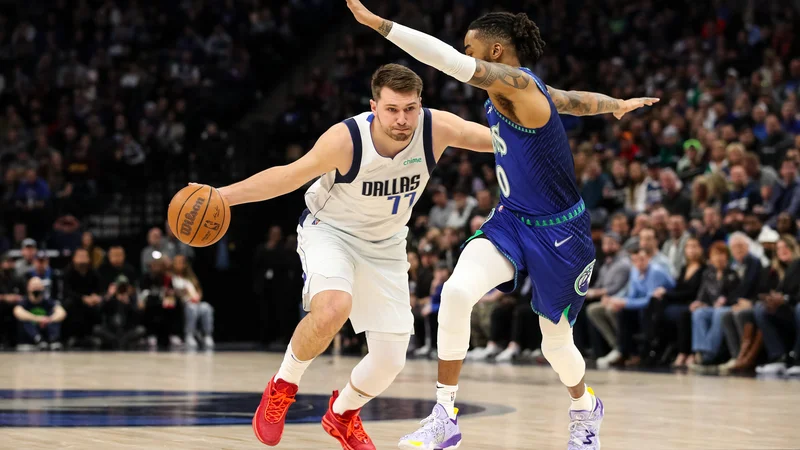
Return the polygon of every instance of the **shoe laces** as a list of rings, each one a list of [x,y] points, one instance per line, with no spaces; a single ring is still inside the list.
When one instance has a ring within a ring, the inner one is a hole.
[[[586,421],[580,420],[576,420],[569,423],[570,439],[575,444],[581,445],[585,444],[585,438],[589,433],[590,429],[589,425]]]
[[[354,415],[351,419],[348,424],[347,431],[347,437],[349,438],[352,436],[361,442],[365,443],[369,443],[369,438],[364,429],[362,421],[359,415]]]
[[[284,415],[292,403],[296,401],[293,395],[288,394],[286,391],[276,389],[271,392],[268,404],[265,413],[265,417],[266,421],[273,424],[281,421]]]

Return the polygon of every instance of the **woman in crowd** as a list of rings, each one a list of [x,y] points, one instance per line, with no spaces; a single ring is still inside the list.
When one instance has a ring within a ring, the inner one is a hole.
[[[656,289],[649,305],[646,317],[651,321],[648,331],[648,341],[653,349],[657,349],[663,345],[664,335],[668,340],[672,336],[677,336],[677,348],[678,354],[673,364],[677,368],[685,367],[691,353],[691,314],[689,310],[690,303],[697,298],[704,272],[706,268],[704,258],[703,250],[697,238],[690,238],[686,243],[684,250],[686,262],[677,279],[675,288],[668,290],[664,288]]]
[[[214,346],[213,334],[214,310],[210,304],[202,300],[203,294],[200,284],[186,257],[179,254],[173,259],[173,268],[172,285],[176,295],[184,304],[184,324],[185,344],[188,349],[195,349],[199,346],[196,337],[198,320],[202,323],[204,336],[203,341],[204,348],[211,350]]]
[[[768,270],[760,300],[756,305],[754,311],[756,323],[763,334],[763,338],[769,362],[757,368],[757,373],[800,375],[800,295],[800,247],[792,236],[784,235],[778,241],[772,264]],[[793,348],[789,348],[792,338],[794,337]]]
[[[82,235],[81,240],[81,247],[87,250],[89,254],[91,267],[96,270],[102,265],[105,259],[106,252],[101,248],[96,246],[94,242],[94,237],[92,233],[86,230]]]
[[[636,161],[632,161],[628,168],[628,186],[625,201],[625,209],[634,213],[644,212],[646,207],[646,189],[647,185],[646,175],[640,162]]]
[[[736,272],[729,266],[730,252],[725,242],[717,241],[712,244],[709,251],[709,265],[704,272],[697,299],[688,306],[692,312],[692,350],[695,354],[695,360],[686,363],[694,368],[701,364],[707,365],[717,357],[722,346],[724,338],[722,318],[729,311],[733,300],[731,296],[739,286],[739,278]]]

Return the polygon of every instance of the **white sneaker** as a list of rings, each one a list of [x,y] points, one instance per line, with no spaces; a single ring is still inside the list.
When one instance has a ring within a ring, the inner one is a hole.
[[[184,341],[186,345],[186,348],[190,350],[194,350],[198,348],[198,344],[194,336],[192,335],[187,334]],[[173,346],[180,345],[179,343],[177,344],[174,343],[171,337],[171,345]]]
[[[59,342],[54,342],[49,344],[49,349],[52,351],[61,351],[63,347],[61,343]]]
[[[468,352],[466,358],[468,360],[473,360],[475,356],[476,355],[484,351],[485,351],[485,347],[476,347],[469,351]]]
[[[602,357],[597,359],[596,363],[597,365],[597,369],[607,369],[610,367],[611,363],[619,359],[622,355],[618,350],[614,349],[606,355]]]
[[[414,356],[419,357],[427,357],[431,351],[431,347],[429,345],[425,345],[425,346],[419,348],[414,351]]]
[[[538,362],[546,362],[546,361],[542,352],[541,349],[538,348],[533,350],[530,354],[530,358]]]
[[[756,373],[764,375],[782,375],[786,372],[787,368],[785,362],[780,361],[763,365],[756,368]]]
[[[478,361],[484,361],[499,354],[503,350],[498,347],[494,346],[488,346],[480,352],[478,352],[473,356],[473,360]]]
[[[152,335],[147,337],[147,344],[149,348],[153,349],[157,347],[157,342],[158,344],[157,337]]]
[[[520,353],[519,347],[508,347],[497,355],[495,359],[496,362],[509,362],[513,361],[516,356]]]
[[[203,345],[206,350],[210,350],[214,348],[215,344],[215,343],[212,336],[210,335],[206,335],[204,339]]]
[[[37,350],[37,346],[36,346],[32,344],[20,344],[16,346],[16,350],[19,352],[31,352]]]
[[[800,376],[800,365],[794,365],[787,370],[786,373],[787,376]]]
[[[182,343],[181,339],[177,336],[173,335],[169,337],[170,347],[179,347],[183,344]]]

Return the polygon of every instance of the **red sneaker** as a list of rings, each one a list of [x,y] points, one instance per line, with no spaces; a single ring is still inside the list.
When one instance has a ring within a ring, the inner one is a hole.
[[[276,380],[274,377],[270,381],[262,396],[262,399],[253,418],[252,425],[254,432],[259,441],[269,446],[275,446],[280,442],[284,429],[286,415],[291,404],[295,402],[295,397],[298,390],[298,386],[287,382],[281,379]]]
[[[329,408],[322,420],[323,427],[328,434],[338,440],[341,445],[343,450],[376,450],[376,448],[365,431],[359,415],[361,409],[348,411],[341,415],[334,413],[332,409],[335,401],[339,395],[339,391],[334,391],[329,403]]]

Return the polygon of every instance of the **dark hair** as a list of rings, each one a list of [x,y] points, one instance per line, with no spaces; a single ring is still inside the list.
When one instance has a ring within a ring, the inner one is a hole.
[[[712,253],[723,253],[728,258],[730,258],[730,251],[727,245],[724,241],[715,241],[710,247],[708,252],[710,257]]]
[[[407,67],[397,64],[387,64],[378,68],[371,78],[371,87],[373,99],[377,100],[380,96],[380,92],[383,87],[387,87],[393,91],[401,93],[416,92],[417,96],[421,96],[423,85],[423,81],[417,74]]]
[[[468,30],[478,30],[484,38],[496,39],[506,41],[513,46],[520,61],[523,66],[533,64],[541,58],[544,52],[545,43],[540,34],[538,26],[524,13],[513,14],[506,12],[491,12],[477,19],[470,24]]]

